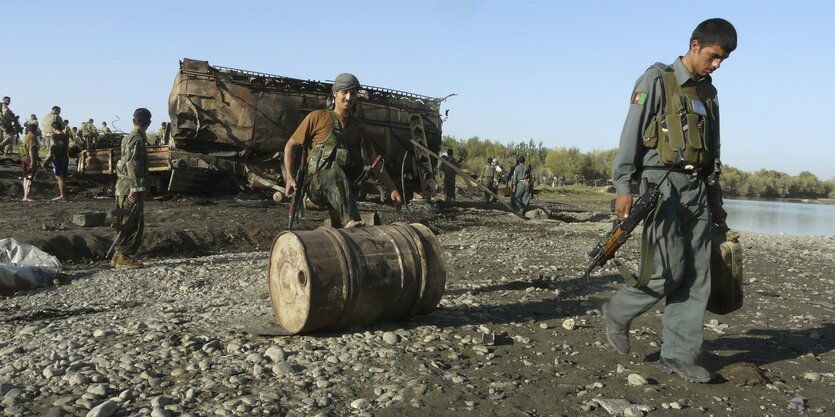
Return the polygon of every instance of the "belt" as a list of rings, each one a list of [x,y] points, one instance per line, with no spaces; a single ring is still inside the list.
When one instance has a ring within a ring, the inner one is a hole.
[[[694,168],[690,169],[676,167],[664,166],[647,166],[642,168],[645,170],[656,170],[665,171],[669,170],[673,172],[681,173],[692,176],[700,176],[703,172],[703,168],[699,167]]]

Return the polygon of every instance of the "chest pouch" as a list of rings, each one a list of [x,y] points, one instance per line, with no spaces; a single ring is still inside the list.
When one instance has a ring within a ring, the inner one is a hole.
[[[334,164],[345,169],[349,162],[348,151],[346,147],[344,136],[344,130],[341,126],[334,112],[330,110],[328,111],[332,124],[332,130],[325,139],[314,147],[311,153],[311,160],[309,165],[311,173],[315,173],[322,169],[329,168]]]
[[[703,168],[709,164],[709,154],[710,118],[708,108],[698,95],[694,86],[684,87],[679,85],[672,71],[662,70],[662,74],[667,105],[665,113],[655,117],[643,135],[643,142],[645,147],[656,149],[662,163],[669,165],[676,163],[678,158],[677,149],[684,149],[685,164]]]

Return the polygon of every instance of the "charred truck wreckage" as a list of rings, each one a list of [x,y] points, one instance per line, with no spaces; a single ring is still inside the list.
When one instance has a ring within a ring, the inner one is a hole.
[[[210,65],[206,62],[185,58],[181,61],[168,102],[170,122],[165,132],[164,146],[148,146],[151,190],[157,193],[233,193],[247,187],[272,192],[277,202],[284,198],[283,152],[286,142],[306,115],[312,111],[326,108],[332,87],[332,83],[292,78]],[[437,154],[441,146],[442,120],[439,107],[446,98],[435,98],[383,88],[362,86],[354,115],[365,123],[366,139],[370,140],[376,152],[383,156],[387,168],[408,201],[417,192],[429,198],[434,190],[434,159],[430,154],[409,142],[415,140]],[[104,147],[82,151],[79,157],[78,172],[85,177],[104,182],[112,181],[120,150],[117,144]]]

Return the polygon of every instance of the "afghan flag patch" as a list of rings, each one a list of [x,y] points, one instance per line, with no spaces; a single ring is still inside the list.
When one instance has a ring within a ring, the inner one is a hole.
[[[632,104],[636,104],[641,106],[645,105],[647,94],[643,92],[635,92],[633,96],[632,103]]]

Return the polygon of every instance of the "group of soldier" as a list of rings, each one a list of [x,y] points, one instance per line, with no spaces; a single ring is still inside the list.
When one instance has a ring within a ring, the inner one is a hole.
[[[505,172],[503,167],[496,158],[488,157],[479,179],[482,186],[486,188],[484,192],[484,201],[489,202],[496,201],[496,194],[499,190],[499,184],[506,184],[510,188],[511,204],[513,209],[523,215],[528,210],[532,196],[534,181],[533,169],[526,161],[525,156],[521,155],[516,158],[516,163],[509,171]],[[459,167],[464,158],[454,158],[454,150],[450,148],[443,153],[438,164],[438,169],[443,175],[443,187],[445,203],[455,202],[456,194],[455,184]]]
[[[62,201],[66,199],[64,181],[68,171],[70,154],[81,149],[90,149],[94,147],[98,138],[111,132],[104,121],[100,127],[96,129],[91,118],[82,124],[80,130],[76,127],[69,128],[69,120],[61,118],[61,107],[53,106],[49,113],[43,117],[43,123],[39,125],[38,117],[33,113],[21,126],[18,116],[10,109],[11,97],[5,96],[0,103],[0,151],[5,155],[16,153],[20,155],[24,195],[23,201],[33,201],[30,197],[32,182],[36,176],[40,167],[51,170],[57,182],[58,194],[52,201]],[[41,144],[47,151],[47,156],[42,160],[40,153]],[[20,134],[24,134],[23,141],[20,140]]]
[[[20,156],[24,194],[23,201],[32,201],[30,195],[33,181],[41,166],[52,170],[58,184],[58,194],[52,201],[65,201],[64,179],[67,175],[71,148],[84,149],[94,149],[99,139],[112,132],[104,121],[97,129],[92,118],[82,124],[80,129],[69,127],[69,121],[61,117],[61,108],[55,105],[45,117],[40,127],[34,113],[22,126],[10,106],[12,98],[5,96],[0,103],[0,150],[5,155],[13,153],[16,145]],[[134,112],[132,132],[122,138],[120,159],[115,169],[117,177],[115,189],[117,208],[131,214],[117,216],[114,223],[120,234],[110,263],[117,268],[140,268],[143,264],[135,257],[141,244],[144,228],[144,213],[145,183],[148,173],[146,132],[151,122],[151,114],[146,108],[139,108]],[[157,136],[157,144],[162,141],[167,125],[163,123]],[[41,160],[40,151],[41,144],[49,150],[46,159]],[[24,134],[23,140],[18,143],[20,133]]]
[[[96,127],[92,118],[82,123],[80,127],[70,127],[70,122],[60,116],[61,108],[55,105],[48,114],[43,117],[43,122],[39,123],[37,115],[33,113],[21,126],[19,119],[10,108],[11,98],[5,95],[2,102],[2,111],[0,111],[0,153],[7,155],[18,151],[14,149],[20,139],[20,135],[25,133],[30,126],[32,132],[47,149],[51,146],[51,139],[54,132],[53,123],[57,121],[62,124],[62,129],[69,139],[71,147],[75,147],[79,149],[94,149],[99,137],[112,133],[106,122],[102,122],[100,126]]]
[[[659,365],[664,372],[677,373],[687,381],[708,382],[713,375],[696,362],[703,339],[703,322],[711,286],[710,257],[712,224],[725,222],[719,183],[719,111],[711,76],[736,48],[737,37],[734,27],[724,19],[708,19],[697,26],[691,37],[687,53],[668,65],[654,64],[638,80],[631,94],[629,111],[621,136],[618,153],[613,163],[613,183],[616,191],[615,210],[620,220],[630,216],[633,200],[629,185],[640,180],[645,189],[650,183],[660,188],[662,195],[656,215],[644,222],[641,273],[649,278],[642,286],[623,286],[602,307],[606,341],[620,354],[630,353],[629,333],[632,320],[666,297],[663,315],[663,337]],[[353,227],[364,226],[356,205],[357,191],[369,174],[377,177],[397,205],[403,199],[365,135],[363,123],[352,116],[361,84],[353,74],[343,73],[335,78],[328,108],[308,114],[284,147],[285,183],[289,196],[303,189],[315,204],[329,207],[332,226]],[[134,112],[132,132],[121,140],[121,157],[117,166],[116,201],[119,208],[131,210],[129,226],[122,228],[123,237],[111,261],[117,268],[135,268],[143,266],[135,257],[142,240],[144,222],[141,217],[148,168],[146,131],[151,122],[151,113],[141,107]],[[518,156],[516,165],[504,177],[512,191],[514,209],[524,211],[530,202],[533,177],[524,156]],[[57,107],[45,118],[43,133],[46,144],[65,140],[64,125]],[[447,201],[454,201],[456,168],[461,161],[455,159],[450,149],[443,158],[444,190]],[[480,179],[493,194],[502,178],[498,162],[489,157]],[[14,117],[8,107],[10,100],[6,96],[2,106],[3,135],[14,135]],[[296,150],[305,149],[299,170],[294,168]],[[37,123],[28,126],[26,143],[32,143]],[[492,193],[485,193],[485,199],[493,199]],[[27,150],[33,159],[33,146]]]

